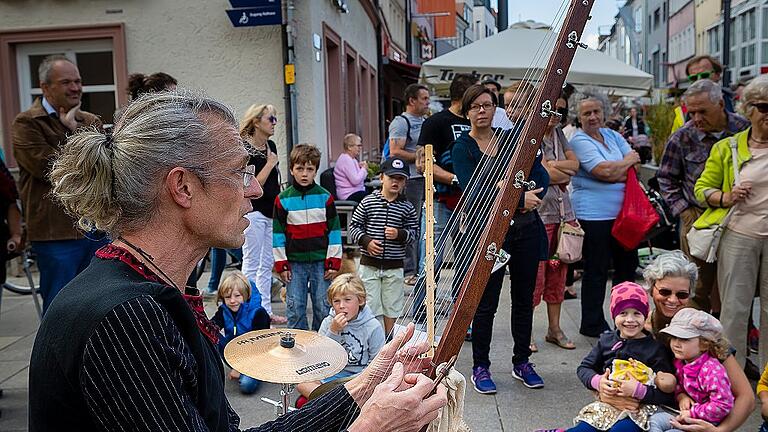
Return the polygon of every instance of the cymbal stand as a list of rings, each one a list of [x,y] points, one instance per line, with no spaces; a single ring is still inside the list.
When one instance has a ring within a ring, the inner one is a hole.
[[[290,393],[292,393],[296,385],[292,384],[287,384],[283,383],[281,386],[281,401],[279,402],[266,397],[262,397],[261,400],[266,403],[273,405],[275,408],[275,413],[276,417],[280,417],[281,415],[285,414],[290,411],[294,411],[297,409],[290,406]]]

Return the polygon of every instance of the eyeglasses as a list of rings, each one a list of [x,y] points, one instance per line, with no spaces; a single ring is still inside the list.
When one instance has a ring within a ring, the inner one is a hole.
[[[695,82],[700,79],[709,79],[714,73],[714,71],[704,71],[706,72],[701,72],[696,74],[688,75],[687,79],[692,83]]]
[[[249,165],[243,170],[236,170],[234,171],[243,175],[243,184],[244,188],[250,187],[252,183],[255,178],[256,173],[256,169],[255,165]]]
[[[496,106],[495,104],[491,103],[486,103],[484,104],[474,104],[470,105],[470,107],[469,111],[472,112],[478,112],[482,109],[487,112],[495,108]]]
[[[762,114],[768,114],[768,103],[762,102],[760,103],[750,103],[749,105],[753,106],[755,108]]]
[[[268,119],[272,124],[276,124],[278,121],[277,117],[273,115],[270,115],[268,118]]]
[[[662,296],[665,297],[669,297],[673,294],[677,299],[682,300],[688,299],[690,295],[690,293],[686,291],[682,291],[674,292],[670,289],[664,288],[657,288],[658,293]]]

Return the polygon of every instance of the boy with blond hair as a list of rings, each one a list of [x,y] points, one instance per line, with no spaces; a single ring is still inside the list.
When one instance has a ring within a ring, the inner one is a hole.
[[[273,247],[276,271],[287,285],[286,297],[288,328],[309,329],[306,313],[307,295],[311,295],[313,312],[312,330],[317,331],[330,306],[326,297],[329,282],[340,268],[342,252],[340,223],[331,193],[314,182],[322,153],[314,146],[309,144],[299,144],[290,152],[290,170],[294,182],[275,199],[273,226]]]
[[[340,274],[335,278],[328,289],[327,296],[332,308],[320,327],[319,333],[334,340],[344,347],[348,354],[348,364],[341,372],[324,380],[299,384],[297,388],[304,397],[308,397],[314,389],[323,383],[352,376],[358,374],[368,365],[385,343],[384,331],[366,303],[366,291],[362,281],[358,276],[352,273]]]

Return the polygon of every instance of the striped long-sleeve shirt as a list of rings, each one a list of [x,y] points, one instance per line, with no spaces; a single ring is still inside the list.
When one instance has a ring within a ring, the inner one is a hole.
[[[373,266],[387,269],[403,267],[407,243],[415,237],[419,223],[416,212],[412,204],[401,196],[390,202],[378,190],[364,198],[356,208],[350,221],[349,236],[352,241],[362,246],[362,253],[361,264]],[[380,241],[383,249],[382,255],[372,256],[367,250],[368,244],[374,240]],[[398,229],[398,235],[395,240],[385,239],[385,226]]]
[[[233,432],[239,430],[240,419],[230,406],[224,392],[223,366],[215,347],[201,332],[187,303],[177,289],[144,279],[130,266],[122,262],[98,258],[59,294],[44,318],[36,338],[30,365],[30,431],[67,430],[92,431],[200,431]],[[248,431],[340,431],[360,412],[353,399],[342,385],[324,396],[301,409]]]
[[[284,191],[276,198],[273,222],[273,250],[275,262],[275,271],[280,272],[291,270],[290,262],[310,262],[325,261],[325,270],[340,270],[342,251],[340,224],[332,195],[325,189],[314,183],[306,188],[295,184]]]

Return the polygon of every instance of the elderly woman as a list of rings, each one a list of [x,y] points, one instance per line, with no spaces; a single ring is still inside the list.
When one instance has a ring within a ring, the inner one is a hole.
[[[546,259],[546,231],[537,210],[549,183],[549,175],[543,167],[539,155],[531,169],[528,181],[535,181],[537,189],[528,191],[521,197],[511,226],[508,230],[502,248],[511,255],[509,260],[510,288],[512,299],[512,334],[514,342],[512,360],[513,366],[512,375],[529,388],[541,388],[545,383],[529,361],[533,313],[533,297],[539,260]],[[465,92],[462,101],[462,114],[468,118],[471,124],[471,130],[463,133],[455,140],[451,154],[455,172],[464,193],[473,195],[482,192],[470,187],[470,180],[482,159],[494,160],[499,157],[500,147],[497,143],[509,141],[510,131],[494,140],[495,131],[491,126],[496,106],[492,91],[481,85],[474,85]],[[496,394],[496,386],[491,377],[489,356],[494,317],[497,309],[505,272],[501,270],[491,273],[472,322],[473,373],[471,379],[476,391],[485,394]],[[519,128],[515,128],[513,133],[519,133]]]
[[[579,97],[576,108],[582,128],[571,139],[570,144],[579,161],[579,168],[572,180],[572,199],[575,213],[585,233],[583,248],[584,271],[582,282],[581,315],[580,333],[586,336],[596,337],[609,328],[604,316],[603,307],[608,271],[613,263],[613,286],[625,281],[634,281],[638,260],[636,250],[625,251],[612,236],[611,230],[623,203],[627,170],[640,161],[639,156],[628,144],[619,133],[604,127],[606,102],[596,95]]]
[[[263,189],[263,196],[251,198],[252,210],[246,216],[250,223],[245,231],[245,241],[242,248],[242,271],[250,279],[254,281],[261,295],[262,306],[270,315],[272,323],[285,324],[288,319],[273,313],[271,303],[272,274],[274,263],[272,244],[273,228],[273,212],[275,200],[280,191],[280,177],[276,143],[269,138],[275,133],[275,128],[278,120],[276,108],[268,104],[254,105],[249,107],[240,122],[239,127],[240,135],[253,149],[249,162],[255,169],[255,178]]]
[[[666,327],[677,312],[688,305],[692,291],[695,286],[698,275],[697,267],[687,259],[682,251],[674,251],[659,256],[644,270],[643,275],[648,286],[654,305],[654,310],[646,323],[646,329],[652,332],[657,339],[661,335],[660,330]],[[754,407],[754,395],[752,388],[741,367],[734,357],[730,356],[723,362],[731,382],[731,389],[735,397],[735,401],[733,409],[726,419],[717,426],[711,424],[703,420],[691,419],[688,424],[673,423],[677,429],[684,431],[706,432],[729,432],[737,430],[748,418]],[[624,398],[627,408],[633,408],[633,401]],[[678,402],[686,396],[678,396]],[[601,393],[601,398],[610,397]]]
[[[745,113],[752,125],[749,129],[717,142],[713,147],[704,169],[694,188],[695,198],[709,207],[695,223],[693,227],[702,228],[723,222],[727,213],[731,213],[722,235],[717,255],[717,274],[722,306],[720,317],[726,336],[736,348],[739,360],[743,364],[749,352],[746,348],[747,328],[755,287],[759,289],[761,306],[760,321],[761,334],[759,341],[759,365],[764,366],[768,358],[768,275],[768,178],[768,83],[768,76],[763,75],[756,78],[744,89],[742,96]],[[737,147],[736,178],[731,147],[733,142]]]
[[[65,287],[42,321],[34,345],[29,369],[30,430],[116,430],[128,425],[141,430],[186,431],[231,431],[239,428],[239,417],[233,412],[225,395],[222,363],[216,352],[217,328],[206,318],[201,297],[195,289],[183,288],[187,276],[210,247],[235,248],[242,245],[252,199],[263,194],[230,110],[216,101],[184,93],[166,92],[146,94],[128,106],[116,120],[113,136],[86,129],[71,137],[52,169],[53,192],[65,209],[78,217],[81,225],[106,230],[116,241],[100,249],[88,268]],[[384,348],[362,376],[333,390],[314,403],[253,430],[264,431],[340,430],[346,427],[351,431],[415,430],[437,416],[435,410],[447,402],[444,389],[422,401],[431,389],[432,381],[422,376],[409,375],[404,381],[402,372],[421,369],[415,362],[397,363],[398,357],[411,357],[426,346],[398,352],[403,336]],[[389,376],[374,392],[367,381]],[[358,410],[360,414],[351,425],[347,424]],[[406,390],[394,393],[403,383]]]
[[[334,167],[334,175],[336,187],[336,198],[340,200],[348,200],[355,201],[359,203],[367,194],[365,190],[364,182],[368,175],[367,162],[363,161],[358,161],[362,150],[362,142],[360,136],[353,134],[347,134],[344,138],[343,142],[344,152],[338,158]]]

